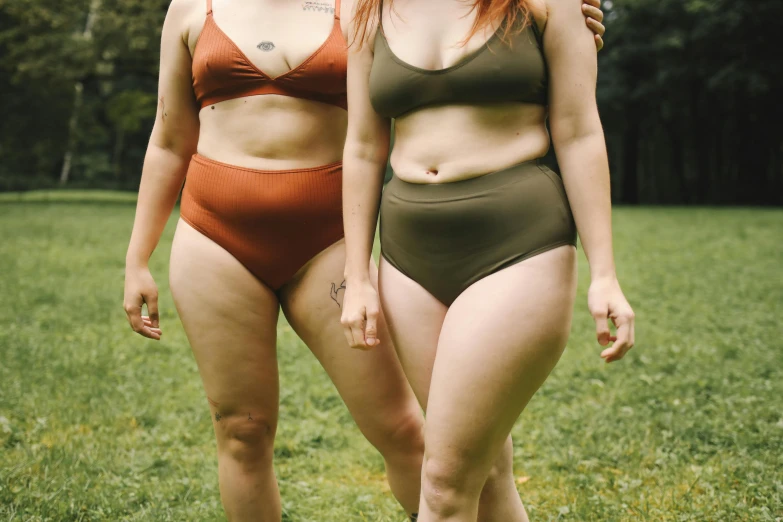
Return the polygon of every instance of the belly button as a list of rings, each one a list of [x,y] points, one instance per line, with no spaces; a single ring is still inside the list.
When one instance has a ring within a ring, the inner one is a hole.
[[[426,172],[426,174],[435,176],[438,175],[438,170],[436,169],[428,169]]]

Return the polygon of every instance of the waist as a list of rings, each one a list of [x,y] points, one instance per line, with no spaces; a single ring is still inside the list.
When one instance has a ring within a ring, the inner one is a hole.
[[[433,109],[421,114],[415,114],[395,123],[395,141],[391,156],[391,165],[396,177],[411,183],[430,184],[451,183],[480,176],[545,156],[549,149],[550,141],[545,122],[545,111],[539,107],[515,108],[511,110],[499,110],[495,108],[460,107],[444,107],[439,110]]]
[[[224,101],[200,110],[200,124],[198,154],[227,164],[261,170],[280,170],[305,168],[332,163],[341,159],[344,145],[347,122],[346,112],[338,107],[301,99],[275,95],[263,95]]]
[[[205,175],[209,176],[217,172],[223,174],[240,173],[253,175],[254,174],[265,177],[276,175],[293,175],[298,174],[304,176],[308,175],[335,174],[341,176],[342,170],[342,161],[340,160],[309,167],[298,167],[286,169],[262,169],[250,168],[223,162],[197,153],[192,156],[188,171],[188,175],[195,173],[200,176]]]
[[[409,201],[436,201],[454,199],[461,199],[467,195],[473,196],[489,191],[501,189],[507,185],[515,183],[527,176],[532,174],[537,175],[544,173],[548,176],[557,176],[550,168],[543,164],[542,159],[538,158],[511,165],[501,169],[476,176],[446,183],[420,183],[410,182],[400,178],[395,174],[387,186],[387,190],[396,197]]]

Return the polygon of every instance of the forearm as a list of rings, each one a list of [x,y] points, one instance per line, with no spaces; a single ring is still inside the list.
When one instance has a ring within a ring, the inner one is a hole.
[[[381,163],[378,159],[346,150],[343,167],[343,210],[346,250],[345,278],[349,280],[369,280],[369,263],[371,258],[384,176],[385,160]]]
[[[556,145],[557,155],[567,193],[582,244],[590,266],[591,280],[606,277],[615,277],[615,268],[612,241],[610,183],[608,162],[603,132],[600,128]]]
[[[176,202],[186,174],[190,156],[178,154],[150,143],[145,157],[133,229],[126,257],[126,265],[145,266],[158,243],[164,228]]]

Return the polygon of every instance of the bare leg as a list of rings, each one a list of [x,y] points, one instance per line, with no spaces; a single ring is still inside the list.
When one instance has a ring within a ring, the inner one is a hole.
[[[381,299],[392,336],[405,372],[423,409],[427,408],[431,379],[437,351],[438,341],[448,308],[430,294],[417,283],[404,275],[382,259],[381,264]],[[516,489],[513,473],[512,442],[510,436],[489,475],[481,494],[479,521],[484,522],[503,522],[526,521],[527,517]]]
[[[502,343],[518,343],[512,353],[525,349],[526,344],[536,341],[531,332],[524,332],[524,326],[533,323],[542,330],[545,324],[534,316],[524,317],[524,306],[535,308],[536,304],[558,299],[568,301],[562,310],[542,309],[539,314],[554,314],[549,320],[561,321],[549,334],[556,336],[564,328],[567,335],[575,286],[574,253],[571,247],[563,247],[521,263],[481,281],[466,291],[452,306],[445,321],[437,319],[447,315],[446,308],[417,284],[383,261],[381,265],[381,298],[402,363],[419,399],[428,410],[427,437],[430,433],[430,421],[435,410],[430,398],[438,387],[426,378],[432,375],[432,369],[440,365],[442,347],[452,345],[450,339],[460,339],[475,352],[475,359],[469,362],[456,362],[462,372],[475,375],[464,379],[466,383],[473,382],[479,389],[487,384],[480,370],[487,367],[487,348],[493,348],[493,355]],[[476,495],[476,508],[481,522],[526,521],[527,517],[516,490],[513,477],[511,440],[508,433],[529,396],[517,411],[503,437],[493,442],[493,448],[483,458],[483,468],[476,479],[480,496]],[[472,421],[480,421],[479,426],[493,426],[486,419],[482,408],[466,408],[465,404],[472,406],[469,397],[453,395],[450,399],[456,410],[468,415],[473,414]],[[487,319],[496,316],[495,322],[506,320],[511,333],[500,330],[494,332],[498,339],[471,338],[475,334],[467,327],[484,325],[492,335],[492,323]],[[424,470],[422,510],[429,494],[433,494],[432,469],[439,461],[427,459]],[[453,450],[452,441],[427,438],[427,456]],[[451,374],[447,368],[442,379],[463,390],[461,374]],[[502,296],[512,303],[505,311],[497,306]],[[422,512],[420,520],[442,520],[438,518],[426,518],[432,514]],[[448,425],[450,412],[442,413],[444,427]],[[502,276],[510,272],[524,274],[506,279]],[[563,336],[562,346],[554,351],[559,359],[565,341]],[[503,364],[512,362],[501,357],[500,367],[509,372]],[[526,374],[513,373],[519,381],[527,378]],[[475,521],[477,514],[473,514],[464,519]],[[468,458],[464,464],[469,467],[472,461]],[[546,296],[539,296],[537,292],[545,292]],[[464,313],[460,312],[461,307],[469,310]],[[539,387],[538,383],[529,395]],[[511,334],[521,329],[521,333]]]
[[[420,518],[422,522],[448,521],[476,522],[479,510],[479,499],[517,418],[560,358],[569,334],[576,282],[574,247],[561,247],[537,256],[479,281],[463,293],[449,309],[440,336],[430,390],[425,438],[426,451],[423,470]]]
[[[228,519],[233,522],[278,522],[281,518],[279,493],[273,469],[273,446],[278,416],[278,373],[276,355],[276,329],[279,305],[275,294],[256,279],[230,254],[181,220],[175,235],[171,256],[170,282],[174,300],[197,362],[209,403],[217,442],[219,477],[221,497]]]
[[[340,322],[340,308],[344,291],[341,287],[345,262],[345,249],[342,240],[314,258],[280,293],[283,310],[290,324],[319,360],[329,375],[363,434],[384,456],[389,484],[395,496],[409,514],[417,511],[420,494],[420,473],[423,455],[423,416],[403,373],[383,321],[379,322],[380,345],[367,352],[351,349],[346,342]]]

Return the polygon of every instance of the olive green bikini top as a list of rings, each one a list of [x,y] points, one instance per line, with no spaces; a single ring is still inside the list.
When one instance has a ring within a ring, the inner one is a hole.
[[[504,102],[515,102],[547,105],[547,70],[542,48],[542,36],[534,21],[529,22],[524,29],[513,36],[510,45],[500,39],[505,21],[483,46],[455,65],[442,69],[432,70],[415,67],[399,59],[391,50],[380,26],[376,32],[373,64],[370,71],[369,89],[372,106],[379,115],[390,118],[396,118],[414,110],[434,105],[468,105]]]

